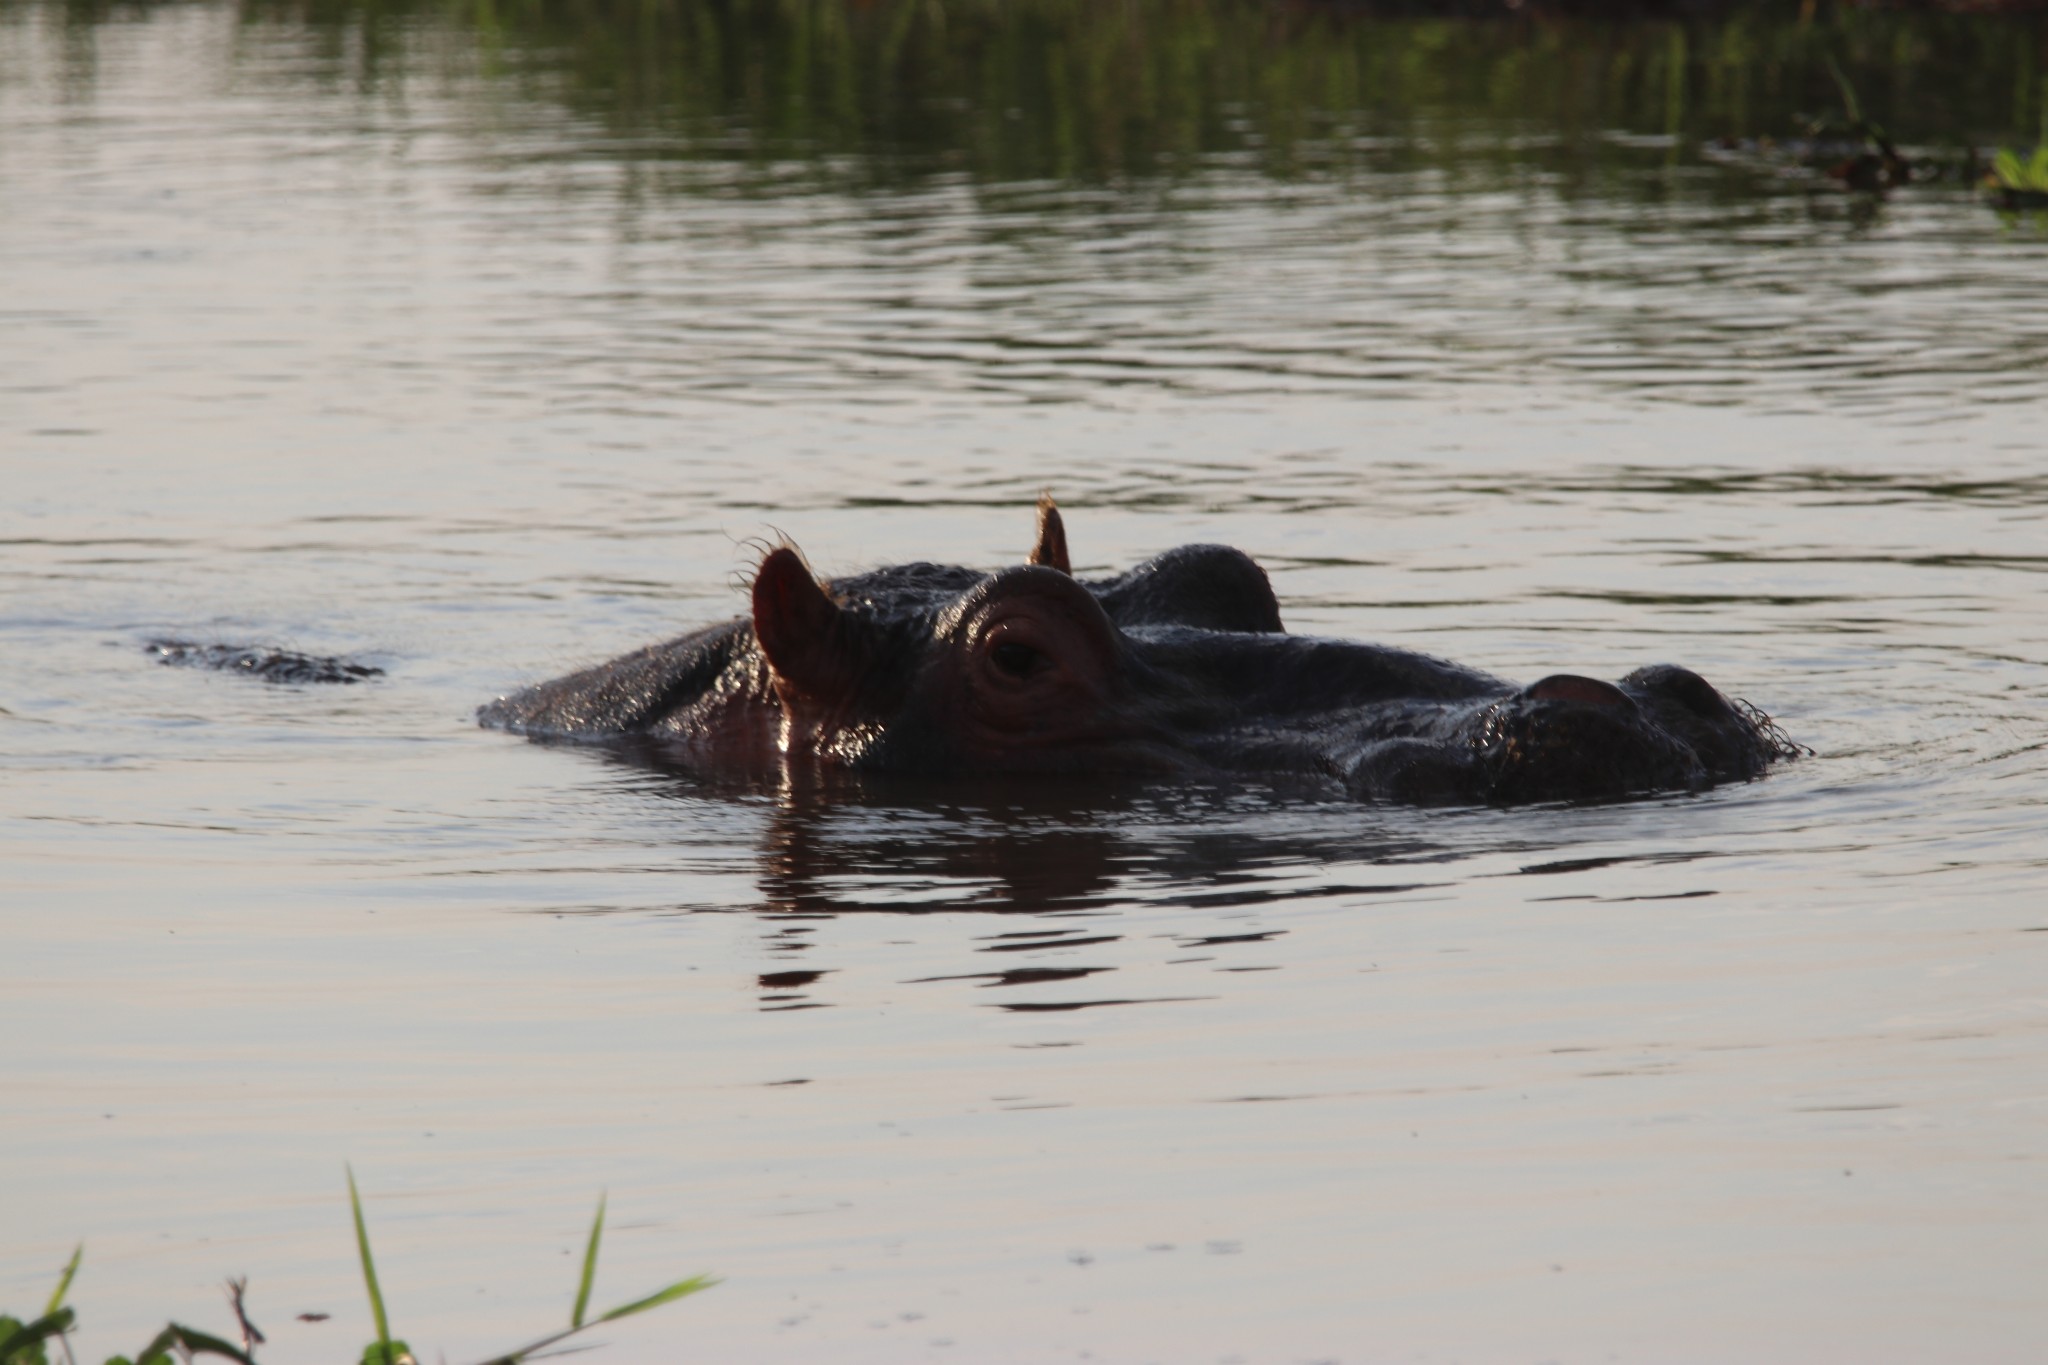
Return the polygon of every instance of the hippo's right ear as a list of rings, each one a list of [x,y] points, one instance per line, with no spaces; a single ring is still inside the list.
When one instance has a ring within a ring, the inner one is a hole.
[[[785,546],[768,553],[759,567],[752,587],[753,625],[757,640],[774,673],[779,690],[819,701],[843,697],[855,688],[869,661],[857,620],[830,599],[795,550]]]
[[[1049,493],[1039,498],[1037,532],[1035,544],[1027,560],[1028,564],[1045,566],[1072,575],[1063,521]]]

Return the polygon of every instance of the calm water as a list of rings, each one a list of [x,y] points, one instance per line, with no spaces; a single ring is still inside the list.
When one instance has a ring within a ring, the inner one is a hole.
[[[892,10],[812,9],[822,56],[792,77],[791,21],[748,34],[567,18],[185,6],[0,11],[0,1305],[35,1308],[80,1237],[81,1356],[132,1350],[168,1316],[225,1333],[217,1281],[245,1272],[270,1361],[353,1360],[370,1331],[353,1264],[340,1167],[359,1172],[397,1330],[458,1361],[518,1343],[565,1318],[591,1202],[611,1192],[602,1302],[707,1268],[729,1283],[608,1335],[617,1361],[2041,1360],[2048,1336],[2048,230],[1936,183],[1871,201],[1769,159],[1702,156],[1702,137],[1766,133],[1815,101],[1815,44],[1840,44],[1869,100],[1916,147],[2032,140],[2038,30],[1867,19],[1821,35],[1733,28],[1232,30],[1229,6],[1165,35],[1002,31],[914,22],[900,88],[875,75]],[[832,574],[913,557],[996,567],[1022,558],[1037,491],[1054,490],[1091,573],[1194,539],[1236,543],[1269,567],[1292,629],[1397,642],[1520,678],[1680,660],[1771,711],[1817,755],[1747,787],[1594,808],[1427,812],[1310,803],[1248,787],[719,789],[474,729],[473,707],[498,693],[734,612],[759,538],[785,532]],[[389,672],[355,688],[274,688],[147,660],[160,635],[348,652]]]

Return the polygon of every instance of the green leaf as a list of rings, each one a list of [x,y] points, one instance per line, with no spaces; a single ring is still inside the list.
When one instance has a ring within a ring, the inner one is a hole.
[[[571,1328],[582,1328],[593,1283],[604,1220],[607,1196],[602,1192],[589,1238],[577,1295],[572,1313]]]
[[[169,1362],[168,1348],[176,1338],[173,1330],[168,1326],[137,1354],[138,1365],[156,1365],[160,1362]]]
[[[15,1365],[14,1347],[17,1336],[22,1332],[23,1325],[19,1320],[7,1315],[0,1315],[0,1365]]]
[[[247,1365],[255,1365],[254,1361],[245,1351],[223,1339],[173,1322],[167,1326],[160,1339],[166,1338],[190,1355],[208,1354],[220,1356]]]
[[[2048,143],[2036,148],[2026,167],[2027,187],[2035,189],[2048,190]]]
[[[47,1358],[39,1340],[32,1340],[22,1333],[19,1321],[10,1317],[0,1317],[0,1365],[47,1365]]]
[[[172,1365],[171,1348],[176,1347],[187,1357],[200,1354],[218,1355],[245,1365],[255,1365],[254,1360],[241,1349],[222,1339],[176,1323],[169,1323],[136,1357],[135,1365]]]
[[[2024,188],[2026,182],[2024,169],[2015,153],[2002,147],[1995,155],[1993,163],[1994,174],[2005,187],[2015,189]]]
[[[359,1195],[351,1168],[345,1164],[351,1205],[361,1264],[378,1337],[378,1343],[383,1347],[385,1365],[393,1359],[391,1350],[392,1344],[385,1309],[375,1271]]]
[[[634,1315],[707,1289],[721,1282],[716,1276],[700,1275],[673,1284],[644,1298],[613,1309],[601,1315],[596,1321],[607,1322]]]
[[[59,1281],[45,1308],[46,1315],[56,1312],[61,1306],[79,1266],[82,1256],[82,1242],[74,1250],[73,1254],[62,1273]]]
[[[47,1357],[42,1343],[67,1331],[75,1324],[75,1312],[68,1308],[60,1308],[24,1325],[11,1318],[0,1318],[0,1365],[45,1365]]]
[[[359,1365],[417,1365],[408,1344],[401,1340],[371,1342],[365,1347]]]
[[[575,1326],[553,1333],[486,1361],[482,1365],[520,1365],[538,1353],[586,1330],[591,1326],[632,1315],[710,1287],[720,1282],[716,1277],[705,1275],[677,1283],[644,1299],[612,1310],[586,1326]],[[373,1361],[364,1365],[376,1365]]]
[[[519,1365],[540,1351],[570,1337],[579,1334],[584,1328],[572,1327],[548,1335],[538,1340],[481,1363],[481,1365]]]

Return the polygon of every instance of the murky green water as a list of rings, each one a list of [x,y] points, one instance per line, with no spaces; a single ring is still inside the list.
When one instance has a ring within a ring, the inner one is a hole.
[[[243,1272],[273,1361],[353,1359],[366,1335],[339,1173],[355,1163],[402,1334],[455,1360],[511,1345],[565,1317],[590,1201],[611,1190],[604,1301],[703,1268],[727,1285],[611,1334],[610,1359],[834,1360],[2036,1360],[2046,1348],[2048,669],[2048,227],[1988,210],[1954,175],[1872,198],[1747,144],[1839,99],[1827,57],[1910,151],[1955,168],[1965,146],[2031,146],[2042,115],[2040,26],[1917,15],[1616,25],[1329,21],[1304,8],[924,4],[460,9],[187,5],[0,9],[0,1307],[36,1305],[81,1236],[82,1354],[133,1350],[166,1316],[225,1331],[216,1282]],[[1677,660],[1768,708],[1817,755],[1749,787],[1595,808],[1423,811],[1320,804],[1251,788],[889,786],[858,794],[699,785],[473,728],[478,701],[740,609],[736,579],[778,530],[833,574],[913,557],[997,567],[1023,556],[1039,489],[1066,507],[1078,563],[1102,572],[1189,539],[1236,543],[1269,567],[1291,629],[1402,643],[1521,679]],[[149,662],[142,642],[165,635],[351,653],[388,675],[349,689],[274,688]]]

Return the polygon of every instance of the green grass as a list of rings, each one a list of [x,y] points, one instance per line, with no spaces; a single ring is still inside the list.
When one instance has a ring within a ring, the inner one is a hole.
[[[491,1358],[482,1365],[516,1365],[540,1351],[604,1323],[621,1320],[708,1289],[719,1282],[714,1276],[699,1275],[678,1281],[586,1320],[602,1239],[606,1201],[601,1194],[585,1251],[569,1326]],[[82,1260],[83,1244],[73,1253],[41,1315],[27,1322],[0,1314],[0,1365],[50,1365],[53,1344],[67,1363],[73,1359],[66,1336],[76,1327],[76,1312],[64,1303]],[[247,1365],[257,1365],[253,1352],[265,1339],[241,1310],[242,1282],[229,1281],[230,1296],[242,1335],[242,1345],[174,1322],[166,1325],[136,1356],[109,1356],[105,1365],[179,1365],[199,1356],[215,1356]],[[418,1365],[407,1342],[393,1337],[372,1255],[362,1203],[351,1169],[345,1172],[361,1268],[377,1335],[362,1351],[361,1365]]]
[[[2031,156],[2024,162],[2013,150],[2001,148],[1994,158],[1991,175],[1995,188],[2012,191],[2039,193],[2048,193],[2048,142],[2035,149]]]

